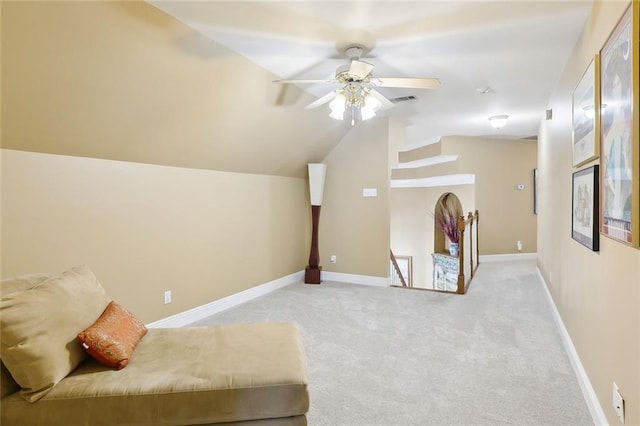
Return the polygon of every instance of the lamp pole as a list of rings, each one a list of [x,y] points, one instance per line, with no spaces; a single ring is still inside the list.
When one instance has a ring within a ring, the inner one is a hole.
[[[305,269],[305,278],[304,282],[307,284],[320,284],[321,280],[321,271],[322,267],[319,264],[319,258],[318,237],[319,219],[324,189],[324,184],[326,173],[326,165],[319,163],[310,163],[308,166],[311,212],[312,212],[312,239],[308,265]]]

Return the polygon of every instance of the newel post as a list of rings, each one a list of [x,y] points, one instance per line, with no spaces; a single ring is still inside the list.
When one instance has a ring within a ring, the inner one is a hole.
[[[323,196],[326,171],[326,165],[319,163],[309,163],[308,168],[309,180],[310,200],[312,216],[312,239],[308,265],[305,269],[305,277],[304,282],[307,284],[320,284],[321,280],[321,271],[322,267],[319,264],[319,258],[318,237],[319,219]]]
[[[459,216],[457,222],[457,226],[459,237],[459,251],[458,258],[459,272],[458,276],[457,289],[456,293],[461,294],[465,293],[464,260],[464,253],[465,249],[464,244],[464,236],[466,224],[464,216]]]

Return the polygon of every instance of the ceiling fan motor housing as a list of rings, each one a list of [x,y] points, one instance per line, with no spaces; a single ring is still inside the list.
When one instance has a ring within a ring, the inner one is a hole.
[[[353,60],[359,60],[363,53],[364,53],[364,49],[362,47],[358,46],[354,46],[347,48],[345,51],[346,56],[350,59]]]

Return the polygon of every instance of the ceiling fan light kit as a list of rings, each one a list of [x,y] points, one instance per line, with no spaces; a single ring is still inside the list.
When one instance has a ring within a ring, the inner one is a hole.
[[[376,112],[380,109],[382,105],[380,101],[371,95],[367,95],[365,99],[365,103],[361,110],[362,120],[366,120],[374,116],[375,116]]]
[[[333,99],[329,104],[330,110],[331,110],[330,117],[339,120],[343,120],[344,116],[344,112],[346,108],[346,97],[341,93],[337,93]]]
[[[509,117],[508,115],[496,115],[488,118],[489,121],[492,127],[496,129],[500,129],[505,126]]]
[[[358,84],[352,82],[335,91],[335,95],[329,104],[331,112],[330,117],[335,119],[344,120],[344,113],[348,108],[351,112],[351,124],[354,126],[358,110],[360,113],[360,120],[365,121],[375,116],[377,111],[382,107],[382,103],[372,95],[370,89]]]
[[[434,89],[439,87],[440,81],[434,78],[379,77],[373,78],[372,71],[375,65],[359,60],[364,51],[362,47],[356,46],[351,46],[344,51],[350,63],[339,67],[333,80],[278,80],[274,82],[299,84],[310,83],[322,83],[341,84],[340,88],[324,95],[306,107],[309,109],[318,107],[328,102],[330,110],[330,117],[339,120],[343,120],[345,111],[349,109],[351,113],[351,124],[354,125],[357,119],[364,121],[374,117],[379,110],[383,110],[393,107],[394,103],[373,88],[376,87],[414,88],[423,89]]]

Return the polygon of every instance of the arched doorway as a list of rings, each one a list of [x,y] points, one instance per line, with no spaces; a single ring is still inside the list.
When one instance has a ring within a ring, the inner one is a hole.
[[[458,243],[457,238],[457,219],[464,214],[461,202],[455,194],[450,192],[446,192],[440,196],[435,205],[433,216],[434,234],[434,244],[433,249],[434,253],[449,253],[449,245],[452,243]]]

